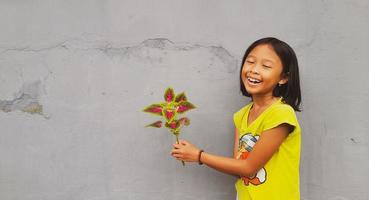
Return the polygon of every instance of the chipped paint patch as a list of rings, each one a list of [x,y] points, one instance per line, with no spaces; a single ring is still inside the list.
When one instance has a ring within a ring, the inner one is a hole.
[[[38,114],[43,115],[43,108],[42,106],[39,102],[39,97],[40,91],[41,81],[36,81],[32,83],[24,85],[20,91],[18,93],[14,99],[10,100],[0,100],[0,110],[4,112],[10,112],[18,110],[24,112],[32,114]]]

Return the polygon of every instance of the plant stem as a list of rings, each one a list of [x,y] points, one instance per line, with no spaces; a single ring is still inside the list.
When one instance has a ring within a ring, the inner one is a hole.
[[[179,144],[179,138],[178,137],[179,133],[175,133],[176,139],[176,143]],[[182,160],[182,165],[185,166],[185,162],[183,161]]]

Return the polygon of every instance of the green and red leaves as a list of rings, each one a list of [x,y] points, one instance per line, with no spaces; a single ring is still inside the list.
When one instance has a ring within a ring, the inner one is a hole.
[[[168,122],[172,121],[172,120],[176,115],[177,111],[174,109],[168,108],[164,108],[163,113],[165,118]]]
[[[180,124],[181,125],[185,125],[186,126],[190,125],[190,119],[186,117],[182,117],[184,118],[181,118],[178,120]]]
[[[186,96],[184,92],[180,93],[176,96],[173,89],[169,87],[165,90],[164,97],[164,102],[159,103],[150,105],[143,110],[143,111],[163,117],[165,120],[165,125],[176,138],[176,142],[179,143],[179,138],[180,130],[183,126],[187,126],[190,124],[190,120],[186,117],[184,117],[177,119],[177,114],[182,114],[192,109],[197,108],[188,101]],[[160,121],[157,121],[153,123],[146,126],[146,127],[150,127],[161,128],[164,122]],[[184,161],[182,161],[182,164],[185,165]]]
[[[174,98],[175,94],[174,96],[174,90],[171,88],[167,88],[164,95],[164,100],[169,103],[170,102],[172,102]]]
[[[194,105],[187,101],[183,101],[179,103],[177,108],[177,112],[179,113],[183,113],[189,110],[196,108]]]
[[[180,124],[178,120],[175,120],[171,122],[166,122],[165,125],[166,127],[171,129],[174,130],[178,129],[180,126]]]
[[[184,92],[181,93],[177,95],[176,94],[175,101],[175,102],[180,103],[178,102],[187,101],[187,98]]]
[[[169,128],[172,133],[178,136],[180,131],[181,127],[190,125],[190,121],[188,118],[184,117],[177,119],[177,115],[182,114],[192,109],[197,108],[193,104],[189,102],[184,92],[180,93],[176,95],[175,94],[173,89],[169,87],[165,90],[164,97],[165,101],[160,103],[152,104],[145,108],[143,111],[163,117],[165,120],[165,127]],[[159,128],[163,126],[163,122],[157,121],[153,123],[146,126],[147,127],[152,127]]]
[[[158,104],[152,104],[150,105],[143,110],[145,112],[151,113],[157,115],[162,116],[162,112],[163,110],[162,105]]]
[[[177,120],[174,120],[170,122],[166,122],[165,125],[166,127],[171,129],[174,130],[178,130],[183,126],[188,126],[190,124],[190,120],[186,117],[184,117]]]
[[[157,121],[153,123],[145,126],[145,127],[149,127],[160,128],[162,127],[162,121]]]

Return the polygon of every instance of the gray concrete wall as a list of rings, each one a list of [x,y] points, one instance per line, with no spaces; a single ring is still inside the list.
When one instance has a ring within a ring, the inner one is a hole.
[[[185,167],[170,157],[169,152],[174,139],[165,129],[144,129],[144,125],[157,119],[140,111],[144,106],[161,100],[165,87],[172,86],[177,92],[186,91],[189,98],[199,108],[187,114],[192,120],[192,124],[184,129],[181,137],[190,140],[207,151],[226,156],[231,156],[233,135],[232,114],[249,101],[239,94],[238,81],[239,63],[244,51],[251,42],[264,36],[274,36],[286,41],[294,48],[299,58],[303,97],[303,112],[298,115],[303,131],[303,141],[301,163],[301,192],[303,200],[369,200],[368,184],[369,154],[369,120],[368,115],[369,87],[368,74],[369,53],[368,1],[201,1],[197,0],[175,1],[170,0],[158,1],[40,1],[0,0],[0,9],[0,200],[34,200],[38,199],[75,200],[136,200],[148,199],[152,200],[235,199],[234,178],[209,169],[189,164]]]

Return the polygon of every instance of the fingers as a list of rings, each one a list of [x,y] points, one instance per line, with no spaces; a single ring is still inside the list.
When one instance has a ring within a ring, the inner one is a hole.
[[[174,145],[173,143],[173,148],[178,149],[182,147],[182,145],[180,144],[175,143]]]
[[[190,143],[185,140],[180,140],[180,144],[184,145],[188,145]]]
[[[173,146],[173,148],[171,151],[171,155],[178,160],[185,161],[190,161],[193,160],[188,158],[190,158],[192,154],[191,152],[194,152],[194,146],[190,144],[190,143],[185,140],[180,140],[179,143],[175,143],[171,146]]]
[[[179,148],[189,145],[190,143],[184,140],[180,140],[179,143],[174,143],[173,146],[175,148]]]
[[[183,152],[179,149],[173,149],[171,152],[171,154],[180,154]]]
[[[174,149],[171,150],[171,155],[177,159],[178,160],[182,160],[182,162],[185,158],[185,153],[183,149],[183,145],[179,144],[173,144]]]
[[[171,154],[173,156],[177,158],[183,158],[184,154],[183,150],[181,149],[172,149]]]
[[[179,150],[172,150],[171,153],[171,155],[177,159],[177,160],[181,160],[185,157],[182,156],[184,155],[180,153]]]
[[[177,159],[183,159],[183,156],[180,154],[173,154],[171,155]]]

